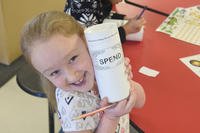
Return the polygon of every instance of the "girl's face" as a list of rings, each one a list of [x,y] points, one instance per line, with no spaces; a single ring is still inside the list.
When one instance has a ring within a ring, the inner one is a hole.
[[[46,41],[36,41],[34,47],[32,48],[31,55],[31,61],[34,67],[48,79],[57,87],[62,89],[66,91],[70,90],[85,91],[91,90],[94,84],[94,72],[92,64],[91,59],[87,50],[85,42],[77,35],[76,34],[69,37],[65,37],[65,36],[58,34],[57,35],[53,35],[51,38]]]

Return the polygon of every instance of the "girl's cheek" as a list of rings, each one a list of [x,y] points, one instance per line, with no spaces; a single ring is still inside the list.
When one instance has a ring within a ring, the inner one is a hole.
[[[63,79],[61,78],[53,78],[49,79],[55,86],[60,88],[64,86],[65,83]]]

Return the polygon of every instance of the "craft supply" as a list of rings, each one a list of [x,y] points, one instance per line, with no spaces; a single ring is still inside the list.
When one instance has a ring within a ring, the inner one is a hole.
[[[81,115],[74,118],[72,119],[75,120],[76,120],[84,118],[95,114],[103,111],[113,106],[113,104],[106,106],[98,109],[94,111]]]
[[[144,6],[143,9],[137,17],[137,19],[140,19],[144,13],[144,12],[147,8],[147,6]]]

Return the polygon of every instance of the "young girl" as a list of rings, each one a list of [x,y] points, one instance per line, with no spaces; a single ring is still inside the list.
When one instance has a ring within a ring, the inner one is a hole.
[[[126,35],[140,31],[141,28],[145,23],[144,17],[137,20],[136,17],[131,18],[129,19],[124,15],[122,14],[114,13],[111,11],[112,7],[112,5],[114,5],[122,1],[123,0],[66,0],[65,9],[64,7],[64,12],[71,15],[72,16],[81,24],[85,27],[88,27],[97,24],[103,23],[103,21],[105,18],[114,19],[128,19],[128,22],[125,25],[121,26],[118,28],[120,37],[122,44],[126,39]]]
[[[131,69],[128,61],[126,62],[127,72],[129,75],[129,80],[131,85],[131,89],[129,97],[121,101],[101,114],[97,114],[82,119],[74,120],[73,118],[82,114],[87,113],[101,107],[108,105],[107,98],[100,99],[94,75],[94,72],[91,60],[87,48],[82,27],[71,16],[59,11],[50,11],[48,12],[42,13],[37,16],[26,24],[21,35],[21,48],[23,53],[26,58],[43,77],[50,87],[43,87],[46,93],[50,103],[57,112],[64,132],[91,133],[89,132],[102,133],[111,133],[125,131],[125,133],[129,133],[129,121],[128,114],[133,107],[142,107],[145,101],[145,96],[142,87],[137,83],[131,80],[132,75],[130,74]],[[57,102],[56,105],[55,98]]]

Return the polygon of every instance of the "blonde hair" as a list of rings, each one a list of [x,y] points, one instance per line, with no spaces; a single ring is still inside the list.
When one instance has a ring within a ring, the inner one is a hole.
[[[31,64],[31,51],[33,46],[34,48],[34,45],[37,45],[36,41],[44,41],[48,40],[52,36],[56,34],[60,34],[65,36],[68,37],[72,35],[77,34],[84,40],[84,33],[83,29],[79,23],[71,16],[59,11],[49,11],[40,14],[31,20],[26,24],[22,30],[21,35],[21,49],[23,54],[27,61]],[[47,79],[41,74],[40,73],[41,80],[43,87],[45,93],[50,103],[53,110],[56,110],[57,106],[56,108],[55,89],[56,87]]]

